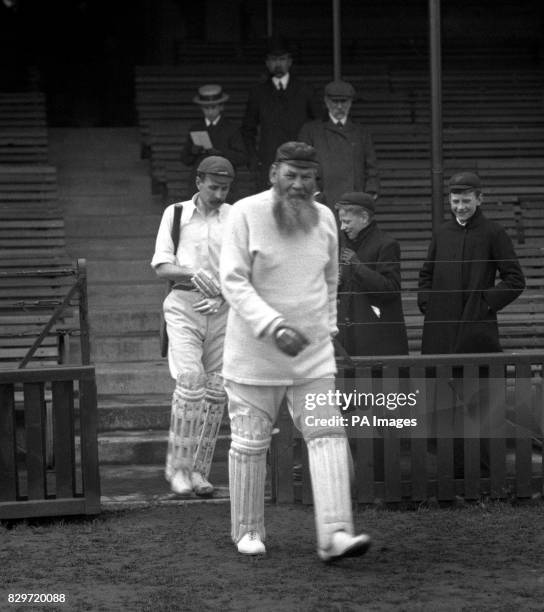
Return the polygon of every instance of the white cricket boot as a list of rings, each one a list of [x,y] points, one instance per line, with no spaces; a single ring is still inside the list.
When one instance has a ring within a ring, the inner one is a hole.
[[[258,416],[241,415],[231,419],[231,447],[229,453],[229,481],[231,508],[231,536],[239,551],[245,554],[263,554],[265,551],[263,542],[266,538],[264,523],[264,495],[266,472],[266,454],[270,444],[272,425],[269,420]]]

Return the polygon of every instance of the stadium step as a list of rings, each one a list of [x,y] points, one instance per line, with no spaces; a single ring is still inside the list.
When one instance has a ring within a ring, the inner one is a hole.
[[[129,306],[140,305],[147,310],[150,305],[160,310],[164,297],[164,291],[162,283],[157,279],[146,283],[140,282],[125,282],[121,283],[116,281],[96,283],[89,284],[88,289],[89,302],[92,318],[92,311],[96,308],[101,309],[115,306],[122,308]]]
[[[170,422],[171,400],[171,393],[141,393],[137,394],[110,394],[98,396],[98,427],[100,432],[106,432],[128,430],[158,430],[167,431]]]
[[[204,498],[199,498],[194,495],[188,499],[178,497],[170,491],[169,485],[164,477],[164,463],[160,465],[138,465],[134,464],[120,465],[100,465],[101,487],[101,502],[103,506],[114,506],[126,507],[162,503],[200,503],[208,500]],[[228,503],[229,498],[228,481],[228,465],[224,462],[218,462],[212,466],[210,481],[214,484],[215,490],[211,501],[222,500]],[[267,482],[267,495],[269,487]]]
[[[132,306],[123,310],[116,308],[93,309],[92,318],[92,329],[94,334],[99,334],[105,336],[115,333],[119,334],[139,332],[145,333],[150,332],[158,332],[160,323],[160,312],[153,306],[145,308],[142,306]]]
[[[78,239],[86,237],[93,238],[97,237],[104,238],[133,237],[150,237],[149,245],[152,249],[161,218],[161,214],[148,214],[128,215],[110,214],[106,216],[102,216],[87,214],[65,215],[65,231],[72,237]]]
[[[64,192],[59,194],[59,203],[62,207],[67,217],[81,215],[105,216],[113,210],[119,215],[134,216],[155,212],[161,214],[164,209],[164,203],[160,197],[151,195],[151,184],[150,179],[146,178],[142,180],[133,180],[132,193],[115,195],[107,194],[94,194],[80,195]]]
[[[101,464],[164,464],[167,445],[167,431],[149,431],[122,431],[102,433],[98,437],[98,446],[99,460]],[[213,462],[227,461],[230,444],[230,436],[226,434],[221,434],[218,439]]]
[[[49,128],[49,144],[50,154],[57,166],[69,165],[71,169],[81,167],[98,169],[106,171],[113,168],[124,168],[138,166],[140,145],[138,129],[130,128]]]
[[[155,330],[152,332],[139,332],[133,333],[127,332],[113,336],[108,334],[103,335],[95,333],[93,336],[92,349],[92,360],[98,363],[118,363],[119,361],[132,362],[140,362],[147,359],[154,354],[158,357],[159,353],[159,333]]]
[[[97,284],[101,282],[120,281],[138,281],[161,282],[156,275],[150,264],[152,253],[147,259],[133,260],[135,259],[123,260],[118,260],[106,258],[102,259],[94,259],[88,262],[88,283]]]
[[[91,261],[94,259],[104,259],[105,256],[113,260],[118,259],[127,259],[131,258],[142,259],[148,258],[150,260],[153,254],[154,242],[150,236],[141,236],[118,237],[114,238],[101,236],[89,237],[82,237],[72,236],[67,232],[66,239],[66,246],[69,254],[75,257],[83,257]]]
[[[95,363],[98,394],[110,394],[118,395],[123,394],[127,395],[150,394],[158,394],[173,391],[174,383],[170,375],[165,358],[153,361],[110,363]]]

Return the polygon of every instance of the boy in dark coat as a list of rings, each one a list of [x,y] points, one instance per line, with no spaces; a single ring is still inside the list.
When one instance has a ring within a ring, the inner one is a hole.
[[[444,223],[432,238],[427,257],[420,271],[418,301],[419,308],[425,316],[422,343],[422,353],[446,354],[457,353],[500,352],[497,312],[509,304],[521,294],[525,286],[524,276],[515,253],[513,245],[505,230],[500,224],[485,217],[480,208],[483,199],[480,178],[472,172],[461,172],[450,178],[449,185],[452,219]],[[501,281],[495,283],[498,272]]]
[[[425,354],[476,353],[501,352],[496,313],[517,298],[525,288],[525,280],[511,241],[503,227],[497,222],[487,219],[481,211],[482,194],[480,177],[472,172],[461,172],[451,177],[449,183],[449,196],[452,218],[441,226],[432,238],[427,257],[420,271],[418,301],[419,308],[425,316],[421,352]],[[464,439],[454,438],[454,467],[456,478],[463,477]],[[480,458],[482,474],[489,474],[489,438],[483,436],[480,441]],[[489,417],[487,412],[476,416],[485,424]],[[462,373],[454,368],[453,377],[458,378]],[[486,377],[489,373],[480,368],[480,377]],[[489,405],[482,398],[481,405]],[[501,280],[496,282],[497,272]]]
[[[408,353],[408,344],[401,299],[400,256],[400,246],[396,240],[379,229],[374,218],[374,199],[372,195],[362,192],[350,192],[342,195],[336,204],[341,228],[340,277],[338,326],[340,331],[339,340],[349,354],[354,356],[373,355],[395,355]]]

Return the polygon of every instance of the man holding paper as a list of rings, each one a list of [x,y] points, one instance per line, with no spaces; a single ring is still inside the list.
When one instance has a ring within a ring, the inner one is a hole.
[[[191,196],[193,191],[196,177],[196,169],[202,160],[209,155],[221,156],[229,160],[235,168],[247,164],[247,157],[245,147],[241,135],[237,126],[227,118],[223,116],[224,104],[230,97],[223,91],[220,85],[214,84],[208,84],[199,88],[197,94],[192,100],[202,109],[203,117],[190,126],[180,157],[183,164],[192,168],[187,185],[188,192],[187,197]],[[230,191],[229,203],[236,199],[233,189],[234,185]]]

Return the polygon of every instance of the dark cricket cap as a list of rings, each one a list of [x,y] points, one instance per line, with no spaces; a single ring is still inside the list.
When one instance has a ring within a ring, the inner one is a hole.
[[[473,189],[481,189],[481,183],[480,179],[476,173],[470,172],[461,172],[452,176],[449,180],[448,185],[450,192],[453,191],[460,190],[458,191]]]
[[[345,81],[339,80],[334,80],[326,85],[324,92],[326,97],[333,99],[353,99],[356,93],[354,87],[349,83]]]
[[[287,163],[296,167],[309,168],[317,168],[318,164],[316,150],[311,146],[303,142],[290,141],[282,144],[277,150],[275,160],[276,163]]]
[[[227,177],[232,179],[235,175],[234,169],[230,161],[223,157],[219,156],[208,156],[202,160],[197,169],[197,172]]]
[[[372,213],[376,212],[375,211],[374,197],[370,194],[363,192],[347,192],[342,195],[336,203],[336,206],[350,205],[354,205],[359,206],[367,210]]]

